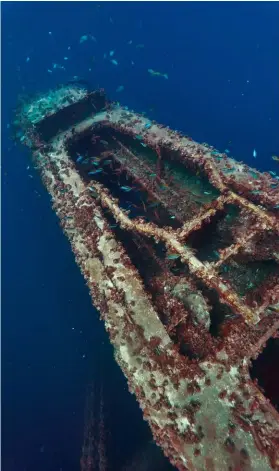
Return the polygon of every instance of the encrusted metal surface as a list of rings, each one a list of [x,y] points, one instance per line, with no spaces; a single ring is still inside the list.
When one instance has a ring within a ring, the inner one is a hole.
[[[93,303],[100,312],[115,352],[115,357],[128,381],[130,391],[135,394],[156,441],[169,459],[179,470],[218,471],[266,471],[279,468],[279,414],[250,376],[249,369],[252,358],[257,358],[269,339],[277,336],[279,324],[279,241],[279,180],[266,173],[261,173],[220,153],[206,143],[202,144],[149,120],[145,117],[107,102],[103,91],[89,94],[92,111],[73,126],[50,132],[53,116],[42,116],[43,127],[38,128],[22,113],[16,122],[25,130],[23,141],[33,149],[33,159],[53,200],[53,206],[70,241],[76,260],[88,284]]]

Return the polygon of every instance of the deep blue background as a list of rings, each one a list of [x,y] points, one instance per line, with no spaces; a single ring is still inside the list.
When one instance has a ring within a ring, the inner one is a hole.
[[[93,382],[97,391],[103,383],[108,455],[111,470],[117,471],[143,447],[150,437],[135,400],[128,392],[125,379],[113,359],[113,353],[97,313],[92,307],[85,283],[76,265],[68,242],[60,230],[56,216],[52,211],[49,198],[34,169],[28,169],[28,153],[10,140],[8,125],[11,121],[19,94],[45,90],[70,79],[76,75],[105,88],[109,96],[140,112],[145,111],[152,118],[182,131],[200,141],[206,141],[221,150],[228,148],[234,157],[263,170],[279,170],[271,155],[279,154],[278,70],[279,56],[279,4],[275,2],[199,2],[195,3],[157,2],[91,2],[4,2],[2,6],[2,438],[2,462],[4,471],[78,471],[83,435],[83,414],[87,386]],[[168,74],[170,78],[152,77],[146,72],[149,68]],[[79,44],[79,37],[91,33],[97,40]],[[116,66],[103,56],[115,49]],[[55,69],[51,75],[47,71],[54,63],[63,64],[67,70]],[[254,147],[259,155],[255,161],[252,155]],[[116,88],[121,85],[125,87],[123,92],[117,93]]]

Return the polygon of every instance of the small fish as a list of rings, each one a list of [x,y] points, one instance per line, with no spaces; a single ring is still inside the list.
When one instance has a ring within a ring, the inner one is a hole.
[[[275,204],[274,209],[279,209],[279,204],[277,205],[276,206]]]
[[[112,61],[111,59],[111,63],[117,66],[118,64],[117,60],[113,59]]]
[[[97,42],[96,38],[92,35],[83,35],[82,37],[81,35],[80,42],[79,40],[80,44],[88,40],[89,39],[94,40],[92,41]]]
[[[144,138],[140,135],[136,135],[135,138],[139,140],[142,140]]]
[[[92,171],[88,172],[88,175],[94,175],[102,172],[102,169],[97,169],[96,171]]]
[[[30,61],[30,57],[27,57],[26,60],[26,62],[29,62]]]
[[[274,312],[279,313],[279,307],[275,306],[270,306],[267,308]]]
[[[104,146],[108,146],[110,144],[108,142],[104,140],[100,140],[100,144],[101,142]]]
[[[113,56],[115,51],[113,50],[112,49],[109,53],[109,56],[112,57]]]
[[[148,146],[144,143],[142,143],[140,144],[144,147],[146,147]]]
[[[132,188],[128,186],[121,186],[120,188],[124,191],[128,192],[132,190]]]
[[[165,77],[163,78],[168,79],[168,74],[164,74],[153,70],[154,69],[148,69],[148,71],[152,76],[156,76]]]
[[[210,195],[213,193],[211,192],[204,191],[203,193],[206,195]]]
[[[90,188],[89,186],[89,190],[92,192],[92,196],[98,196],[98,194],[95,189],[95,188],[91,186]]]
[[[151,128],[152,124],[150,123],[146,123],[144,127],[147,129]]]
[[[226,314],[225,316],[225,320],[237,320],[240,316],[240,315],[236,313],[237,314],[233,313],[229,313],[231,314]]]
[[[230,152],[230,150],[226,149],[225,148],[224,153],[229,154]]]
[[[275,155],[274,154],[271,158],[275,161],[279,162],[279,157]]]
[[[110,227],[108,228],[114,228],[118,227],[118,224],[113,224],[108,226]]]
[[[131,45],[133,41],[131,40],[126,44]]]
[[[253,150],[253,154],[252,154],[255,159],[257,157],[257,153],[255,149]]]
[[[144,44],[139,44],[135,46],[137,47],[135,48],[144,48]]]
[[[180,256],[179,254],[169,254],[167,257],[167,259],[172,260],[178,259]]]
[[[76,161],[78,163],[82,161],[83,160],[83,156],[79,156]]]
[[[268,173],[273,176],[276,176],[276,172],[270,171]]]
[[[258,178],[258,174],[254,172],[249,170],[250,175],[254,178],[256,178],[254,179]]]
[[[83,35],[83,37],[82,35],[79,42],[82,43],[88,40],[88,36],[87,35]]]
[[[124,90],[124,87],[125,86],[121,85],[117,87],[116,92],[120,92]]]
[[[148,176],[152,177],[156,177],[158,175],[156,173],[152,173]]]
[[[53,69],[58,69],[65,70],[65,67],[62,65],[55,63],[53,65]]]

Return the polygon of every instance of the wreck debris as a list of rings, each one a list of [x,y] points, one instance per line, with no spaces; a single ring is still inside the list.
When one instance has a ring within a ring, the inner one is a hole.
[[[199,144],[184,136],[107,100],[103,90],[92,92],[72,84],[36,98],[19,110],[16,123],[24,137],[23,143],[33,150],[32,158],[53,201],[53,207],[60,219],[61,226],[70,241],[76,260],[87,282],[94,304],[99,311],[115,351],[115,357],[127,379],[130,391],[135,394],[155,440],[172,463],[180,470],[245,470],[266,471],[279,469],[279,413],[248,373],[251,363],[264,349],[269,339],[276,338],[279,326],[278,251],[279,217],[279,181],[268,173],[262,173],[234,160],[205,143]]]
[[[85,407],[84,436],[82,450],[82,454],[80,460],[81,471],[93,471],[98,469],[98,471],[106,471],[107,469],[106,439],[104,413],[104,408],[103,387],[101,384],[99,392],[93,383],[88,388]]]

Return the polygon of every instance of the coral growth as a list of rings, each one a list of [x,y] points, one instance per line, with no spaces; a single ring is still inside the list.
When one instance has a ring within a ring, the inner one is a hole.
[[[279,469],[279,415],[249,374],[250,358],[257,358],[269,339],[276,336],[279,325],[278,235],[279,231],[278,203],[279,199],[278,179],[261,173],[220,153],[206,143],[198,144],[191,139],[131,111],[108,103],[102,94],[102,99],[94,101],[91,115],[75,123],[74,132],[72,127],[58,131],[49,117],[44,126],[49,126],[47,148],[42,135],[38,136],[43,147],[28,135],[36,149],[33,158],[53,199],[53,206],[70,241],[77,261],[87,282],[94,304],[99,310],[115,350],[115,357],[127,378],[130,391],[135,394],[156,441],[173,464],[180,470],[266,470]],[[32,128],[32,120],[27,112],[22,113],[25,129]],[[32,108],[39,109],[35,101]]]

